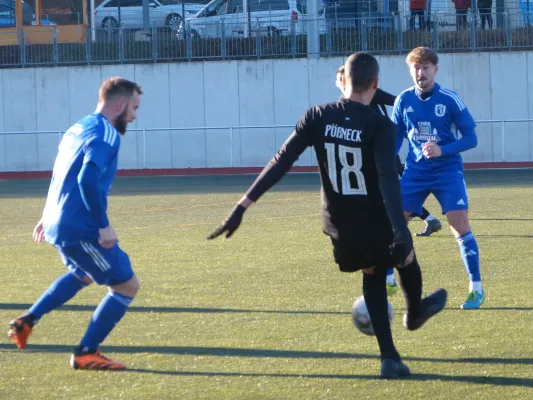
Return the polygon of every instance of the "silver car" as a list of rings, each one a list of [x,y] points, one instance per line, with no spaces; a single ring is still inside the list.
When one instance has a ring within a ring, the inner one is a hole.
[[[117,30],[119,26],[132,29],[143,27],[143,0],[104,0],[95,10],[94,15],[96,27],[103,28],[108,32],[112,32]],[[185,0],[183,7],[181,1],[177,0],[150,0],[149,6],[150,26],[155,27],[168,27],[174,31],[176,31],[182,20],[182,16],[183,8],[185,9],[185,17],[196,14],[209,0]]]

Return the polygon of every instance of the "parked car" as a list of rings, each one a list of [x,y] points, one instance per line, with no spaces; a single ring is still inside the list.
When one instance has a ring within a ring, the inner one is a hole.
[[[326,19],[330,28],[335,29],[354,29],[359,27],[363,20],[368,28],[389,29],[394,29],[394,19],[390,14],[382,12],[378,12],[377,7],[377,3],[373,1],[335,0],[332,0],[327,2],[326,13]]]
[[[95,26],[104,28],[108,32],[113,32],[120,26],[134,29],[143,27],[143,13],[142,0],[105,0],[94,10]],[[182,3],[178,0],[150,0],[149,6],[150,26],[161,27],[168,27],[173,30],[176,31],[182,19]],[[185,10],[185,17],[195,14],[206,4],[207,0],[185,0],[184,6]]]
[[[297,33],[302,33],[306,31],[307,0],[248,0],[249,28],[252,35],[259,34],[269,36],[275,36],[289,34],[291,27],[291,21],[298,22],[294,25]],[[177,36],[182,39],[185,37],[186,26],[189,26],[190,32],[193,37],[221,37],[223,32],[226,37],[238,37],[243,35],[245,26],[244,27],[243,0],[213,0],[193,16],[186,19],[186,23],[180,25]],[[319,2],[319,31],[325,31],[324,7]]]
[[[0,27],[12,27],[16,26],[15,9],[15,0],[0,0]],[[23,1],[22,6],[23,13],[22,18],[23,25],[36,25],[36,16],[32,7],[27,3]],[[50,20],[46,18],[41,18],[41,25],[57,25]]]

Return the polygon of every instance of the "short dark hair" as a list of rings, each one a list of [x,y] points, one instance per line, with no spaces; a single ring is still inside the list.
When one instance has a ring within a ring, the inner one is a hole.
[[[431,63],[437,66],[439,61],[437,53],[432,49],[428,47],[422,47],[422,46],[413,49],[406,57],[406,63],[410,66],[415,63]]]
[[[358,52],[351,55],[345,63],[345,74],[347,85],[351,85],[353,91],[359,93],[368,90],[377,78],[379,74],[379,66],[375,57],[368,53],[364,52]]]
[[[117,96],[124,96],[131,97],[136,91],[139,95],[144,94],[140,85],[136,83],[120,77],[112,77],[105,80],[102,84],[99,90],[99,102],[109,100]]]
[[[345,71],[345,65],[342,65],[337,69],[336,74],[339,74],[344,75]]]

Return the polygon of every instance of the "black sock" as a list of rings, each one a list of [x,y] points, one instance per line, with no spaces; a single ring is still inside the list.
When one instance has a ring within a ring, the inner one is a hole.
[[[420,217],[422,220],[426,220],[427,218],[430,214],[430,212],[426,209],[423,207],[422,208],[422,215],[421,213]]]
[[[381,359],[389,359],[400,360],[400,357],[394,345],[388,315],[388,306],[386,286],[386,270],[376,268],[373,274],[367,274],[363,273],[363,291],[366,304],[369,313],[373,328],[375,334],[379,345],[381,355]]]
[[[397,268],[399,276],[399,282],[403,292],[408,313],[415,315],[418,315],[420,311],[421,298],[422,294],[422,276],[420,267],[415,254],[412,262],[406,266]]]

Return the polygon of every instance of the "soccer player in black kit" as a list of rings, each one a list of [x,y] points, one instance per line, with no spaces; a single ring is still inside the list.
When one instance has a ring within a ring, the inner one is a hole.
[[[413,249],[412,237],[404,217],[396,159],[396,130],[391,120],[372,110],[368,105],[374,96],[378,83],[379,66],[376,59],[368,53],[360,52],[350,56],[346,63],[345,80],[346,85],[345,98],[325,105],[312,107],[305,113],[279,151],[263,170],[227,218],[207,239],[213,239],[226,232],[226,238],[231,237],[242,221],[244,212],[287,173],[293,164],[308,146],[313,146],[317,155],[321,185],[323,232],[331,238],[334,258],[341,272],[363,271],[363,293],[380,350],[382,378],[397,378],[409,376],[411,371],[402,361],[393,341],[389,320],[385,275],[386,269],[391,266],[397,267],[407,307],[403,322],[406,329],[415,330],[444,308],[448,293],[442,288],[422,300],[422,274]]]
[[[369,105],[372,109],[388,118],[387,106],[393,106],[397,97],[379,88],[378,88]],[[422,207],[422,214],[418,217],[425,221],[426,226],[424,231],[416,233],[416,236],[428,236],[442,229],[442,223],[436,218],[424,207]],[[392,296],[397,292],[398,288],[394,274],[394,268],[387,269],[386,283],[388,296]],[[345,84],[343,80],[344,76],[345,66],[341,65],[336,72],[336,86],[343,94],[345,89]],[[404,167],[399,156],[397,156],[397,167],[400,177],[404,171]]]
[[[388,114],[386,106],[393,106],[396,99],[396,96],[378,88],[370,104],[370,107],[388,117]],[[442,229],[442,225],[440,221],[431,214],[426,208],[422,207],[422,213],[419,218],[425,221],[426,226],[423,232],[416,233],[416,236],[428,236]],[[344,88],[343,79],[345,67],[342,65],[337,69],[336,76],[336,85],[343,94]],[[402,175],[404,170],[404,166],[401,161],[399,155],[397,158],[397,166],[399,174]]]

